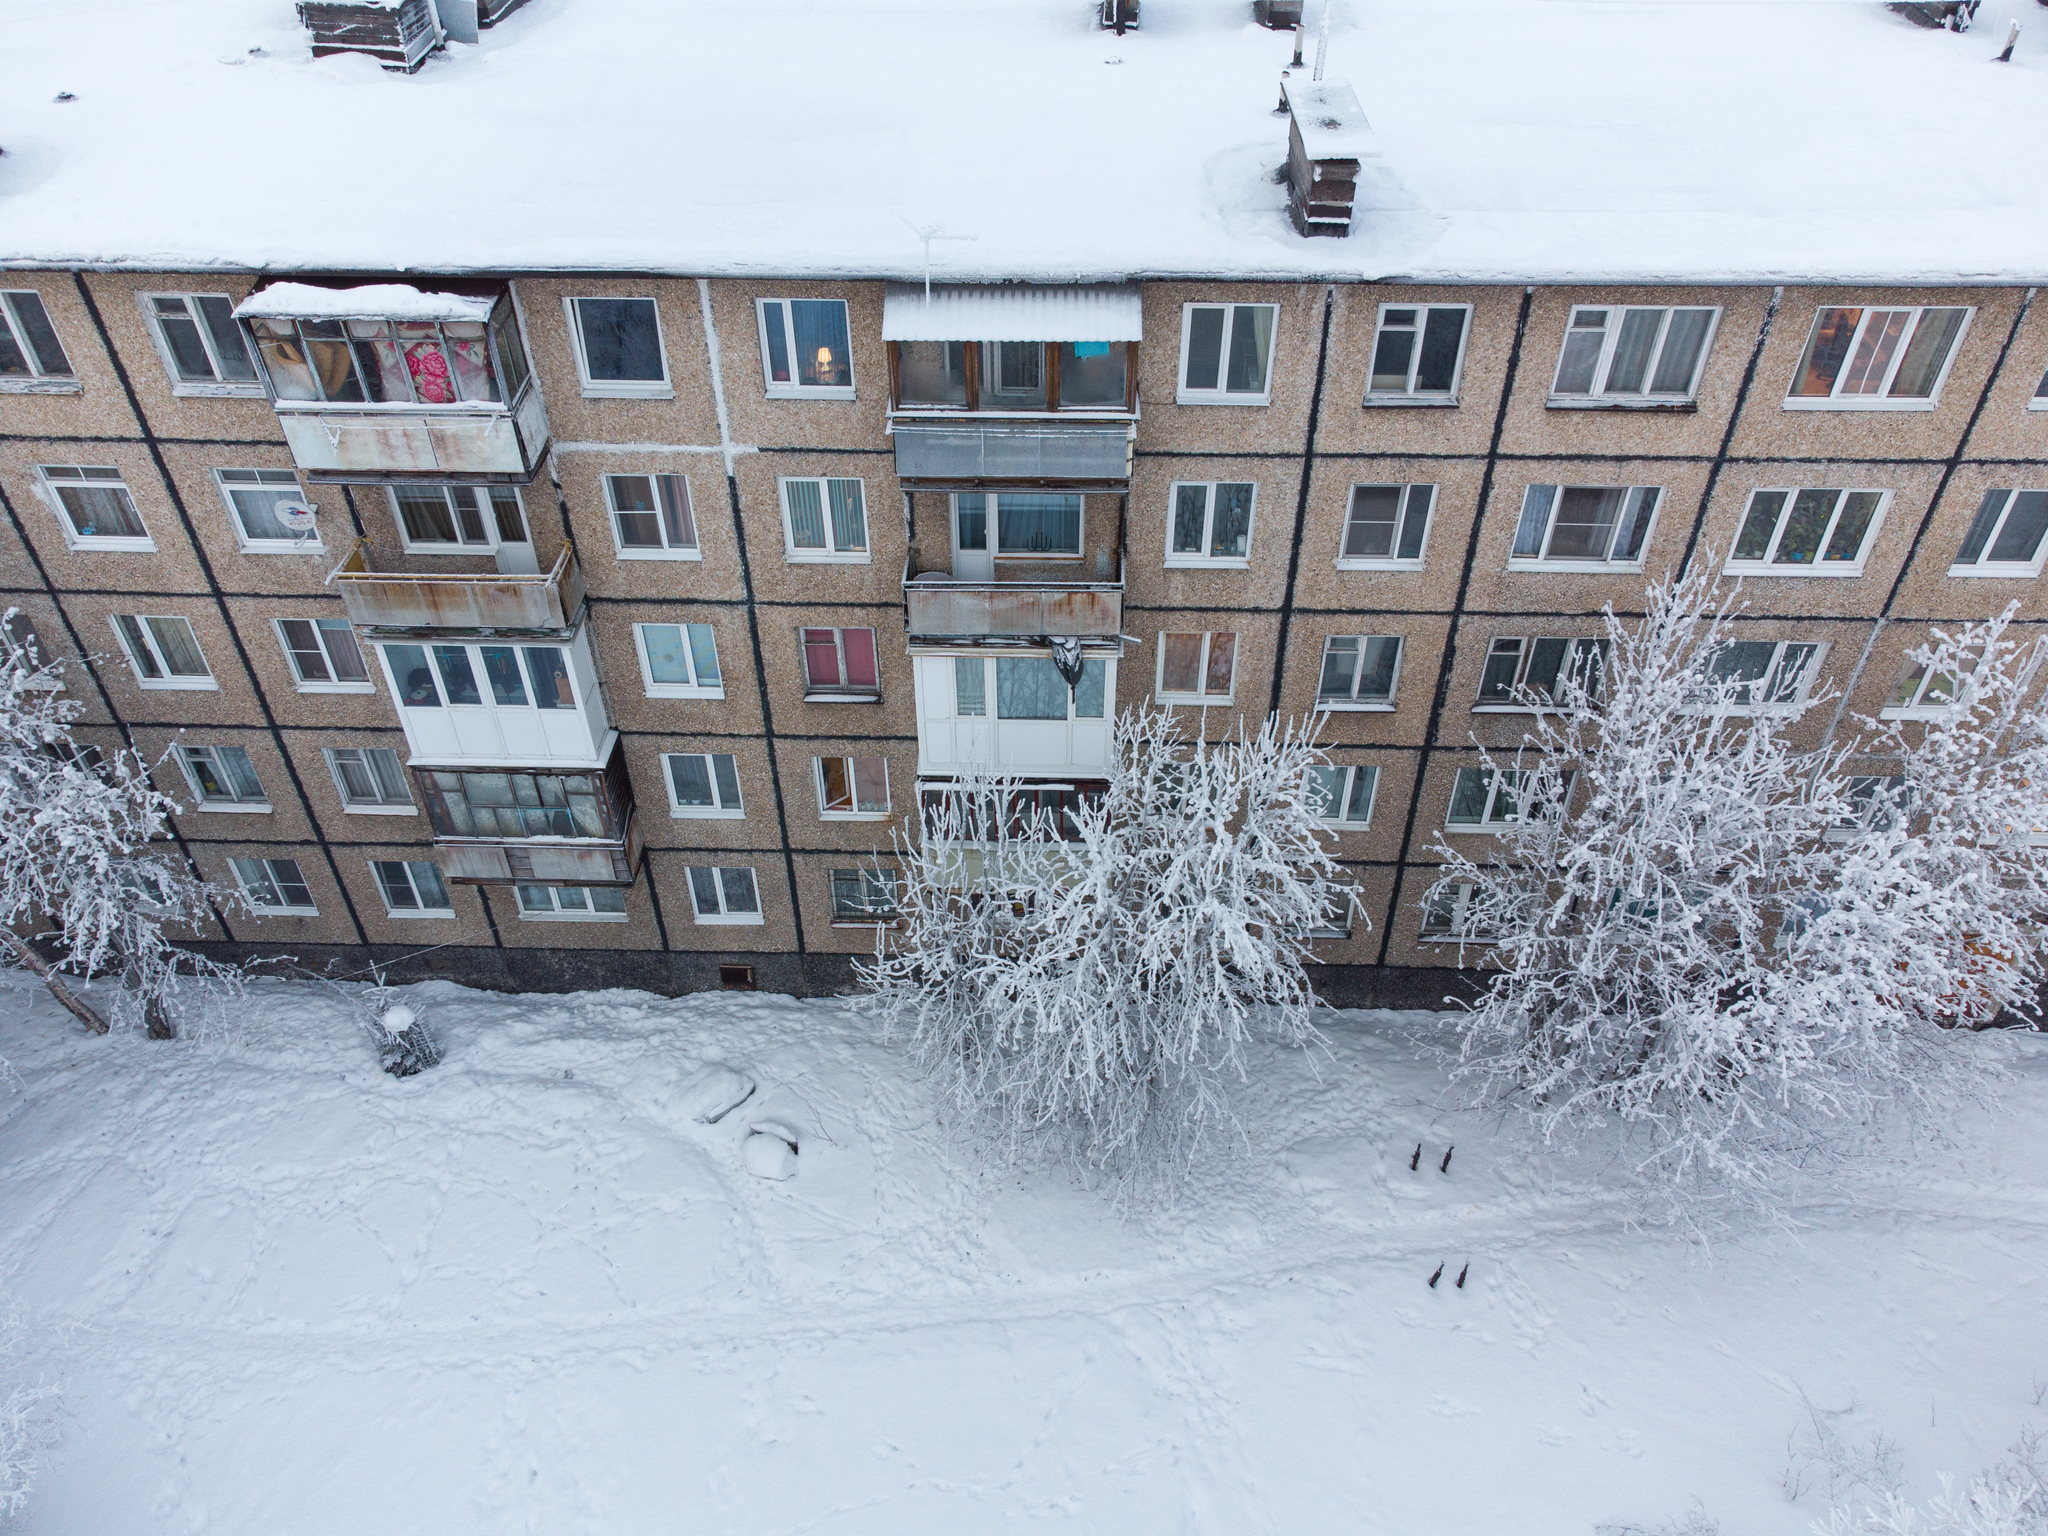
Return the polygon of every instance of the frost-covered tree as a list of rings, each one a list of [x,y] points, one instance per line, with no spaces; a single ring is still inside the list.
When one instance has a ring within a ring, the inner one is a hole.
[[[899,932],[884,935],[874,963],[863,968],[868,1008],[908,1040],[951,1104],[987,1129],[1005,1156],[1050,1149],[1121,1177],[1172,1182],[1200,1148],[1204,1133],[1228,1117],[1224,1086],[1246,1072],[1246,1046],[1261,1033],[1294,1046],[1313,1041],[1310,939],[1344,893],[1321,824],[1317,769],[1327,763],[1310,730],[1268,722],[1259,732],[1216,743],[1186,740],[1170,713],[1140,708],[1115,721],[1107,788],[1099,794],[1036,790],[1019,779],[978,778],[927,797],[921,835],[907,822],[897,842]]]
[[[211,902],[237,900],[199,880],[183,859],[156,850],[177,804],[153,786],[145,762],[131,750],[105,756],[72,740],[71,729],[82,707],[60,690],[62,668],[10,633],[0,634],[0,948],[8,961],[36,974],[62,1004],[94,1032],[105,1033],[110,1024],[65,981],[67,975],[118,974],[114,1022],[142,1023],[153,1036],[171,1036],[175,1000],[193,987],[214,1007],[239,988],[239,971],[174,945],[166,930],[195,930],[208,919]],[[18,929],[39,922],[51,923],[60,957],[52,963]]]
[[[1617,1120],[1646,1146],[1642,1165],[1681,1198],[1732,1198],[1770,1206],[1780,1176],[1830,1150],[1846,1127],[1926,1105],[1969,1080],[1976,1064],[1945,1031],[1968,984],[2015,1004],[2034,970],[2018,929],[2036,888],[2023,835],[1990,843],[1951,831],[1995,806],[2009,825],[2028,826],[2008,772],[1969,767],[2000,729],[1929,728],[1923,740],[1891,743],[1921,780],[1956,784],[1949,826],[1929,832],[1927,789],[1916,812],[1875,780],[1845,771],[1858,745],[1801,750],[1793,728],[1821,698],[1803,694],[1781,651],[1739,643],[1730,632],[1735,594],[1721,590],[1707,565],[1650,588],[1640,622],[1604,615],[1605,636],[1547,697],[1523,696],[1538,715],[1515,755],[1480,754],[1488,791],[1519,811],[1476,857],[1439,840],[1445,867],[1429,901],[1456,914],[1468,939],[1490,938],[1495,975],[1461,1023],[1456,1073],[1486,1096],[1520,1106],[1551,1140]],[[2010,690],[1998,693],[2006,735],[2018,735],[2024,714]],[[2006,958],[1993,976],[1969,958],[1985,948]]]

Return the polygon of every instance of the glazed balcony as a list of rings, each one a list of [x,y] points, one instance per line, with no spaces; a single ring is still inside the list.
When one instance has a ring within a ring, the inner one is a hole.
[[[455,883],[487,885],[629,885],[635,878],[643,848],[623,754],[615,745],[604,770],[580,773],[414,768],[414,778],[431,822],[438,859],[446,877]]]
[[[541,396],[524,353],[509,293],[502,285],[470,285],[478,293],[429,292],[398,283],[334,287],[287,281],[260,290],[235,308],[297,466],[312,483],[394,483],[420,479],[475,484],[524,484],[532,481],[548,445],[549,431]]]
[[[459,630],[484,635],[531,636],[567,640],[578,627],[585,604],[584,582],[573,546],[565,542],[551,570],[540,574],[375,572],[369,568],[366,543],[360,540],[326,580],[339,591],[351,621],[371,637],[429,635]]]

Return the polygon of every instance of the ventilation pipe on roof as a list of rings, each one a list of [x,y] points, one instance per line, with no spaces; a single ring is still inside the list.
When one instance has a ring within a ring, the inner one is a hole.
[[[1298,233],[1304,236],[1348,237],[1361,161],[1378,157],[1370,126],[1349,83],[1340,79],[1310,82],[1283,75],[1281,98],[1291,120],[1287,172],[1290,217]]]
[[[1304,5],[1303,0],[1253,0],[1253,12],[1255,23],[1276,30],[1300,29]],[[1300,49],[1298,39],[1296,50],[1298,64]]]
[[[1140,24],[1140,0],[1101,0],[1099,14],[1101,28],[1112,29],[1121,37],[1129,29],[1137,29]]]

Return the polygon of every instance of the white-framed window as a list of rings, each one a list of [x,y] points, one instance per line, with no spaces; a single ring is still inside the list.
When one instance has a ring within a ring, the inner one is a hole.
[[[1403,644],[1400,636],[1347,635],[1326,637],[1318,685],[1317,707],[1328,710],[1389,710],[1393,709]]]
[[[1825,842],[1840,844],[1854,842],[1866,831],[1885,831],[1891,828],[1901,810],[1910,808],[1913,798],[1903,775],[1851,775],[1848,780],[1849,815],[1837,820],[1824,835]],[[2038,836],[2029,841],[2040,846]]]
[[[879,756],[832,756],[814,758],[814,775],[818,792],[821,820],[886,820],[891,810],[887,758]]]
[[[1946,716],[1954,701],[1959,680],[1955,673],[1933,670],[1924,663],[1909,656],[1903,664],[1899,679],[1887,704],[1880,711],[1880,718],[1938,719]],[[1977,657],[1973,653],[1966,658],[1965,675],[1974,667]]]
[[[621,887],[563,887],[520,885],[515,888],[521,917],[525,920],[621,922],[626,921],[625,890]]]
[[[1403,305],[1381,303],[1365,404],[1456,405],[1471,311],[1470,304]]]
[[[245,553],[316,553],[324,547],[317,527],[301,537],[280,523],[274,511],[279,502],[305,500],[295,471],[257,468],[221,468],[213,471],[214,479],[230,512],[240,548]]]
[[[145,293],[137,296],[176,395],[263,395],[262,385],[243,333],[232,316],[236,301],[220,293]]]
[[[719,753],[663,754],[664,779],[667,786],[671,816],[678,818],[717,819],[744,819],[744,813],[734,755]]]
[[[2040,573],[2048,548],[2044,548],[2044,534],[2048,534],[2048,490],[1987,489],[1948,574],[1955,577],[2034,576]]]
[[[635,475],[609,474],[602,477],[618,559],[702,559],[694,518],[687,477],[675,474]]]
[[[438,709],[445,706],[524,711],[528,709],[572,711],[579,707],[566,651],[560,646],[449,644],[384,644],[380,647],[400,704],[409,709]]]
[[[1229,703],[1234,685],[1234,662],[1238,638],[1235,632],[1160,633],[1160,655],[1155,691],[1160,702],[1186,702],[1202,704]]]
[[[254,316],[245,322],[255,339],[260,366],[275,401],[412,407],[499,406],[519,395],[526,379],[526,364],[510,302],[500,302],[489,320],[302,319]]]
[[[656,300],[650,297],[594,297],[563,299],[574,344],[582,394],[588,397],[669,398],[673,396]]]
[[[126,651],[140,686],[146,689],[218,690],[189,620],[179,616],[117,614],[110,620]]]
[[[1424,942],[1448,942],[1484,944],[1496,942],[1494,936],[1477,931],[1474,927],[1471,909],[1477,889],[1475,881],[1448,882],[1432,890],[1422,905],[1421,934]]]
[[[388,748],[326,748],[322,751],[346,812],[366,814],[416,814],[397,752]]]
[[[763,923],[754,869],[746,866],[729,867],[691,866],[687,870],[696,922],[700,925],[758,925]]]
[[[280,619],[273,622],[294,673],[300,693],[369,693],[375,690],[351,625],[346,619]]]
[[[853,399],[855,394],[846,303],[841,300],[763,298],[755,301],[767,396]]]
[[[1423,565],[1427,534],[1437,489],[1434,484],[1416,483],[1404,485],[1354,485],[1351,489],[1343,537],[1336,563],[1338,569],[1420,569]]]
[[[1321,916],[1309,933],[1310,938],[1327,939],[1348,939],[1352,936],[1354,920],[1362,913],[1362,902],[1356,887],[1343,883],[1331,883],[1323,887],[1325,902]]]
[[[829,875],[832,921],[834,926],[874,927],[893,923],[899,915],[901,879],[899,871],[880,869],[831,869]]]
[[[501,486],[483,487],[427,484],[392,487],[390,493],[405,549],[412,554],[493,554],[501,545],[529,543],[517,489]]]
[[[1080,494],[1036,492],[970,493],[952,495],[956,542],[961,551],[987,551],[989,501],[995,501],[995,559],[1054,560],[1079,557],[1082,550],[1084,499]]]
[[[642,672],[644,693],[648,697],[723,699],[725,695],[714,631],[709,624],[691,623],[687,624],[635,624],[634,629],[637,652]]]
[[[1753,491],[1738,536],[1727,562],[1728,571],[1745,574],[1860,577],[1892,493],[1872,490],[1768,488]]]
[[[1496,770],[1482,767],[1458,768],[1446,820],[1447,831],[1477,831],[1521,820],[1533,810],[1526,802],[1534,791],[1536,774],[1531,770]]]
[[[1828,305],[1816,311],[1813,327],[1784,402],[1785,409],[1869,409],[1932,410],[1974,310],[1970,307],[1948,306],[1870,308]]]
[[[229,745],[178,745],[177,756],[203,810],[267,813],[272,809],[245,748]]]
[[[779,480],[785,525],[786,558],[793,562],[870,562],[865,513],[863,480],[855,478],[809,477],[784,477]]]
[[[1693,399],[1721,310],[1716,307],[1573,306],[1549,397],[1551,406],[1675,404]]]
[[[1774,707],[1796,707],[1803,701],[1816,675],[1826,646],[1820,642],[1759,640],[1730,642],[1713,655],[1708,672],[1716,680],[1732,679],[1740,685],[1734,693],[1734,705],[1745,711]]]
[[[1554,697],[1560,676],[1576,678],[1589,692],[1597,694],[1609,642],[1605,638],[1577,637],[1497,637],[1492,640],[1483,668],[1478,698],[1474,708],[1478,711],[1527,711],[1532,707],[1517,696],[1524,688],[1545,699]]]
[[[1375,799],[1379,769],[1373,766],[1357,765],[1329,765],[1313,769],[1311,788],[1322,822],[1347,830],[1362,830],[1369,825]]]
[[[1277,327],[1278,305],[1251,303],[1189,303],[1184,305],[1177,401],[1186,404],[1262,405],[1271,400],[1271,370]]]
[[[1533,484],[1527,487],[1509,564],[1511,569],[1541,567],[1572,570],[1640,569],[1647,542],[1663,492],[1660,487],[1588,487]]]
[[[1246,567],[1254,517],[1256,486],[1252,483],[1176,483],[1171,487],[1172,513],[1165,563],[1168,567],[1201,566]]]
[[[37,476],[45,501],[58,513],[68,548],[124,552],[154,552],[157,547],[145,526],[119,469],[105,466],[37,465]]]
[[[233,858],[230,863],[251,906],[264,914],[317,916],[318,910],[297,859]]]
[[[875,629],[871,628],[806,628],[799,631],[806,702],[875,701],[880,695]]]
[[[454,914],[452,900],[439,866],[431,861],[395,861],[371,860],[370,865],[389,916],[395,918],[452,918]]]
[[[39,294],[31,290],[0,290],[0,392],[76,392],[80,386]]]

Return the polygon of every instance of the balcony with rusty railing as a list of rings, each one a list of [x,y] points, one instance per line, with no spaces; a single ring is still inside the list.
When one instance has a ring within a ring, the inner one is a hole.
[[[478,573],[438,574],[371,571],[366,542],[359,539],[349,555],[328,575],[327,582],[338,590],[351,621],[370,636],[409,636],[451,632],[570,639],[578,625],[585,605],[585,587],[573,545],[565,542],[550,571],[533,574]]]
[[[905,566],[903,585],[907,630],[911,646],[1042,645],[1051,640],[1078,640],[1090,649],[1121,648],[1125,583],[1120,561],[1114,581],[1016,581],[955,579],[948,571],[918,571],[915,552]]]

